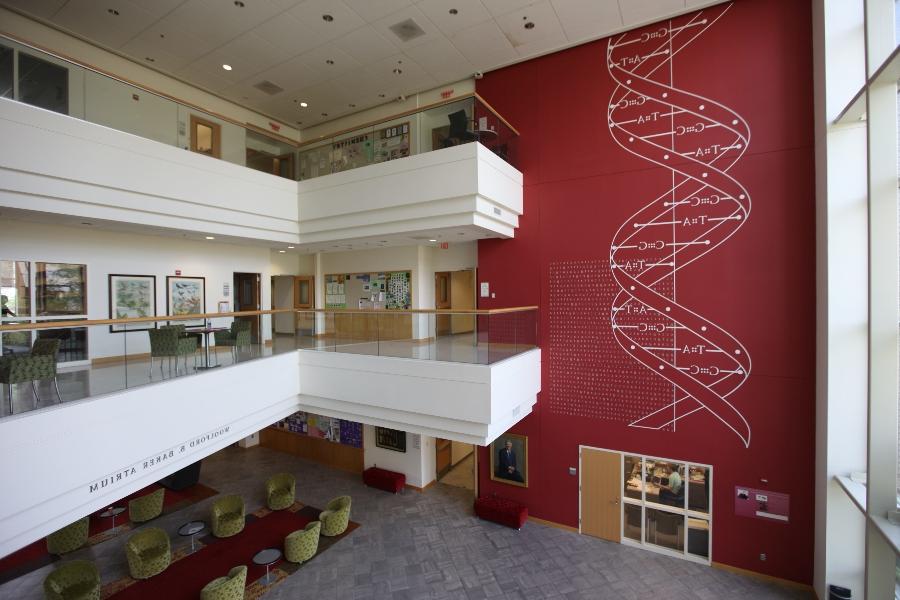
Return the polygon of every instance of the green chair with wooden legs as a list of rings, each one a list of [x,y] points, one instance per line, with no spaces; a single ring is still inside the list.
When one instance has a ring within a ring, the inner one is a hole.
[[[64,563],[48,575],[43,582],[44,593],[47,600],[100,600],[101,582],[98,570],[94,563],[86,560],[72,560]]]
[[[163,529],[151,527],[139,531],[128,539],[125,547],[127,560],[131,577],[135,579],[147,579],[165,570],[171,562],[171,549],[169,537]]]
[[[322,524],[321,529],[321,535],[330,537],[340,535],[347,529],[349,522],[351,503],[351,496],[341,496],[332,500],[326,505],[326,509],[320,513],[319,518]]]
[[[234,361],[237,361],[238,355],[242,348],[246,348],[252,356],[251,329],[251,322],[242,320],[234,320],[231,325],[230,329],[225,331],[218,331],[214,333],[216,347],[223,346],[230,347]]]
[[[281,510],[289,508],[295,502],[295,493],[296,481],[294,476],[288,473],[279,473],[269,478],[266,483],[266,489],[267,505],[270,510]]]
[[[128,504],[129,520],[133,523],[139,523],[151,520],[162,514],[164,502],[165,488],[160,488],[151,493],[131,500]]]
[[[241,565],[235,567],[230,570],[227,576],[217,578],[207,584],[201,591],[200,596],[201,600],[242,600],[245,596],[245,592],[247,573],[247,566]]]
[[[84,545],[88,541],[89,527],[89,518],[87,516],[51,534],[46,537],[47,549],[48,553],[60,555],[76,550]]]
[[[297,563],[306,562],[316,555],[318,547],[319,538],[321,531],[321,521],[312,521],[304,529],[295,531],[289,534],[284,540],[285,558],[288,562]]]
[[[155,329],[149,329],[148,333],[150,340],[151,353],[150,366],[150,374],[152,378],[153,362],[155,358],[160,358],[160,374],[163,375],[163,358],[169,358],[169,374],[171,375],[172,358],[175,358],[175,374],[178,375],[178,359],[184,357],[185,374],[187,370],[187,359],[188,355],[194,355],[196,364],[197,339],[193,337],[185,337],[183,326],[165,326]]]
[[[45,339],[36,339],[28,355],[11,355],[0,358],[0,383],[6,384],[8,396],[10,414],[13,414],[13,384],[31,382],[35,409],[39,399],[35,382],[41,380],[52,379],[53,381],[58,401],[61,402],[57,378],[57,354],[61,342],[57,339]]]

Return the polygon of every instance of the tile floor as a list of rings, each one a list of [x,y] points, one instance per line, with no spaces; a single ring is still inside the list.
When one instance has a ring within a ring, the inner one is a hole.
[[[361,527],[264,597],[271,599],[317,598],[326,600],[381,599],[602,599],[681,600],[810,598],[805,593],[725,571],[533,523],[518,531],[476,519],[471,510],[472,492],[438,483],[423,493],[390,494],[363,486],[358,475],[335,471],[268,448],[229,448],[204,460],[201,481],[223,493],[242,493],[250,512],[263,505],[263,481],[268,474],[286,470],[296,474],[298,501],[321,507],[333,496],[349,493],[353,499],[352,517]],[[68,555],[98,561],[104,583],[122,577],[127,571],[122,536]],[[42,581],[53,567],[49,566],[0,586],[0,599],[35,600],[43,598]],[[168,531],[176,547],[190,543],[175,532],[182,523],[195,518],[206,519],[213,497],[151,523]]]

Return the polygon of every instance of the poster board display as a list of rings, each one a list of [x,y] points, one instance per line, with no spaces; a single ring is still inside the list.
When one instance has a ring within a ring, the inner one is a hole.
[[[411,271],[388,271],[386,272],[335,274],[325,275],[326,308],[341,308],[408,309],[412,307]]]
[[[410,156],[410,124],[409,121],[391,125],[375,131],[374,162],[378,163],[405,157]]]
[[[362,424],[356,422],[299,411],[278,422],[274,427],[295,433],[329,441],[357,448],[362,448]]]
[[[335,274],[331,275],[325,275],[324,279],[325,285],[325,308],[347,308],[346,281],[349,275],[342,275]]]

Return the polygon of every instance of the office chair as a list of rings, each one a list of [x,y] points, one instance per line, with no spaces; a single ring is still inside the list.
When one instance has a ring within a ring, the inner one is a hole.
[[[462,144],[478,140],[478,136],[473,132],[468,130],[468,126],[469,120],[465,110],[462,109],[448,115],[450,123],[448,136],[443,140],[443,147],[448,147]]]

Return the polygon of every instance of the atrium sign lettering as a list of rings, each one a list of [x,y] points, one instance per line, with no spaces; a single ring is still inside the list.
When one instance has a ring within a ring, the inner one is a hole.
[[[224,435],[230,433],[230,426],[224,426],[217,429],[150,456],[141,461],[125,467],[101,479],[89,484],[89,494],[105,491],[126,482],[131,479],[153,470],[170,461],[191,453]]]

